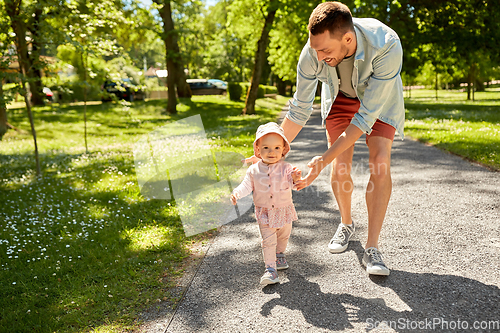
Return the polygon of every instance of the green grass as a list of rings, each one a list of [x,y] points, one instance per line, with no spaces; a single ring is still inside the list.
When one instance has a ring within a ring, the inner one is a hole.
[[[454,91],[438,91],[438,100],[435,99],[435,90],[413,90],[410,98],[405,99],[406,115],[405,134],[420,141],[428,143],[466,158],[483,164],[493,169],[500,170],[500,88],[490,88],[483,92],[476,92],[474,101],[467,101],[466,92]]]
[[[259,124],[275,120],[287,98],[258,100],[257,115],[240,116],[243,105],[219,96],[196,96],[189,100],[181,100],[177,115],[162,115],[167,101],[156,101],[92,105],[87,108],[89,153],[85,152],[83,134],[83,106],[51,106],[34,108],[34,113],[43,177],[36,179],[34,169],[33,143],[25,108],[9,109],[9,122],[24,132],[9,131],[0,144],[0,253],[0,297],[2,301],[0,312],[0,332],[50,332],[125,331],[137,326],[138,313],[161,300],[176,301],[168,292],[182,272],[182,262],[189,254],[189,245],[203,237],[185,238],[175,201],[149,200],[140,194],[134,167],[133,145],[140,137],[161,126],[200,113],[213,150],[250,155],[255,131]]]

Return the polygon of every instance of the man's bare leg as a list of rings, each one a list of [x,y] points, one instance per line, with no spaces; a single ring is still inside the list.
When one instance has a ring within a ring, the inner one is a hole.
[[[353,145],[337,157],[332,163],[331,184],[334,195],[338,204],[342,223],[347,224],[352,224],[351,207],[351,200],[353,189],[353,182],[351,177],[352,161],[354,149]]]
[[[390,271],[382,260],[382,255],[378,249],[378,241],[387,209],[392,189],[392,181],[390,171],[391,151],[392,141],[386,138],[380,137],[372,137],[368,139],[369,151],[370,180],[367,187],[366,196],[368,215],[368,236],[362,262],[366,266],[366,270],[369,274],[386,276],[390,274]]]
[[[352,146],[338,156],[332,163],[331,183],[332,189],[338,205],[341,216],[341,222],[338,226],[337,230],[333,237],[328,244],[329,251],[332,253],[341,253],[347,249],[349,240],[354,232],[354,227],[351,215],[351,200],[353,189],[353,182],[351,177],[352,161],[354,146]]]
[[[383,137],[372,137],[368,139],[369,141],[369,155],[370,179],[367,188],[366,195],[366,199],[368,215],[368,236],[365,248],[373,247],[378,248],[378,242],[383,223],[387,209],[392,190],[392,182],[390,170],[391,156],[392,141]]]

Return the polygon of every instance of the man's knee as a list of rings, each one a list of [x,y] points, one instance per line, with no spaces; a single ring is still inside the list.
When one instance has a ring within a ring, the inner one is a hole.
[[[381,177],[391,176],[390,175],[390,165],[391,161],[390,156],[389,154],[377,154],[377,155],[371,158],[370,157],[369,166],[370,174],[374,176]]]

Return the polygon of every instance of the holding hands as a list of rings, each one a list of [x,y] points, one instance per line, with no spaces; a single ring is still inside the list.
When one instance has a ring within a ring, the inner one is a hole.
[[[301,174],[302,176],[301,170],[296,167],[294,167],[292,168],[292,172],[291,174],[294,184],[297,184],[301,179]]]
[[[310,168],[308,173],[305,178],[303,178],[296,182],[297,190],[300,190],[310,185],[318,176],[324,167],[323,162],[323,157],[321,156],[316,156],[311,159],[311,161],[306,165]]]

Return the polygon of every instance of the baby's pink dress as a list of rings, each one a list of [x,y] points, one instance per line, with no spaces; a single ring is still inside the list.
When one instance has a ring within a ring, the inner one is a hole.
[[[269,165],[260,161],[248,168],[245,178],[239,186],[233,190],[233,194],[239,199],[253,192],[253,196],[255,207],[255,216],[259,224],[268,224],[270,228],[280,228],[299,219],[292,201],[291,191],[294,186],[292,176],[292,166],[288,163],[281,161]]]

